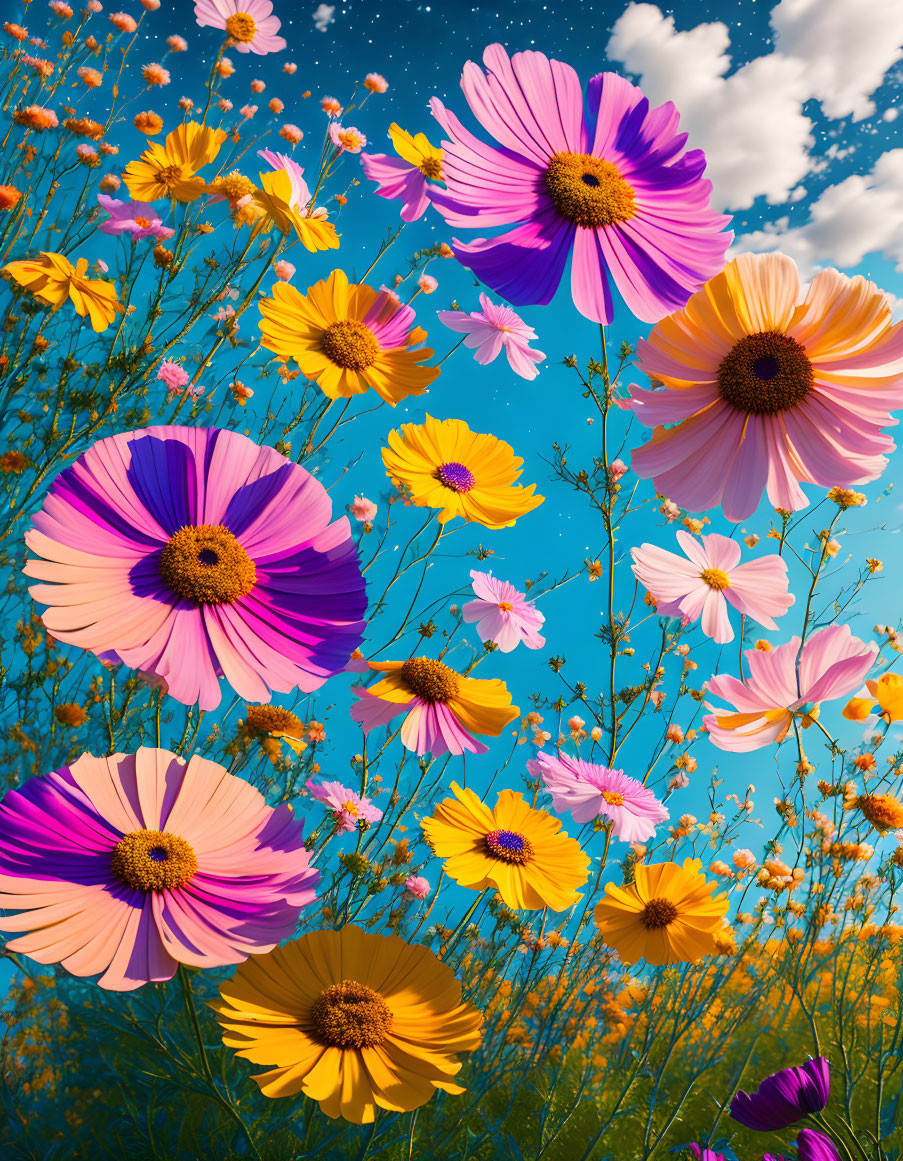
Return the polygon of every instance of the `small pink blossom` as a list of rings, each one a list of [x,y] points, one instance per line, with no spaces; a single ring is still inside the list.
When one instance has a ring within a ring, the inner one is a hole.
[[[49,6],[54,13],[60,18],[64,20],[70,18],[73,14],[73,9],[62,0],[50,0]]]
[[[377,512],[377,505],[373,502],[367,499],[362,495],[355,495],[354,501],[351,505],[351,512],[354,518],[361,522],[372,521]]]
[[[530,327],[508,306],[493,304],[485,293],[480,294],[481,310],[469,313],[454,311],[440,311],[437,316],[442,323],[454,331],[465,334],[464,345],[475,350],[474,359],[483,366],[493,361],[504,349],[512,370],[520,377],[531,380],[539,374],[536,364],[545,359],[545,353],[529,347],[529,342],[537,337],[534,329]]]
[[[665,516],[668,523],[672,523],[680,517],[680,508],[671,501],[666,499],[659,508],[660,513]]]
[[[285,260],[279,260],[273,265],[274,272],[280,281],[290,281],[296,272],[296,267],[291,263]]]
[[[361,822],[365,829],[382,818],[383,812],[372,804],[370,798],[362,797],[353,790],[337,782],[325,782],[318,784],[308,780],[306,787],[311,795],[330,809],[334,820],[339,830],[347,832],[358,830]]]
[[[342,115],[343,109],[339,101],[332,97],[324,97],[321,101],[321,107],[326,114],[332,118],[337,118]]]
[[[283,64],[283,72],[290,75],[294,75],[297,70],[297,64],[292,62],[287,62]]]
[[[258,110],[258,106],[254,105],[244,105],[239,110],[240,115],[245,119],[252,119]]]
[[[744,848],[739,848],[734,852],[733,859],[734,865],[737,869],[747,871],[755,869],[757,861],[751,850]]]
[[[89,12],[95,14],[102,11],[102,5],[99,0],[88,0],[86,7]]]
[[[256,94],[258,94],[264,91],[266,86],[264,81],[259,79],[255,79],[250,82],[250,89]]]
[[[108,273],[109,269],[108,265],[105,261],[101,259],[97,259],[95,264],[98,270],[102,273]]]
[[[382,94],[386,92],[388,87],[388,83],[385,77],[377,73],[373,72],[367,74],[364,79],[364,85],[370,92]]]
[[[483,642],[492,641],[503,652],[510,652],[523,642],[530,649],[542,648],[546,641],[538,632],[545,620],[544,615],[536,609],[534,603],[525,599],[525,595],[508,582],[498,580],[488,573],[471,570],[472,587],[477,599],[463,605],[462,614],[465,623],[476,623],[477,634]]]
[[[673,790],[686,788],[689,784],[689,778],[684,771],[679,771],[669,780],[668,789],[673,791]]]
[[[158,369],[157,378],[165,383],[170,392],[180,391],[189,381],[190,376],[180,364],[165,360]]]
[[[143,7],[148,11],[158,11],[161,5],[161,0],[140,0]]]
[[[328,135],[331,143],[342,152],[348,152],[354,154],[360,153],[362,148],[367,144],[366,136],[359,130],[353,127],[345,127],[333,121],[329,126]]]
[[[171,35],[165,40],[171,52],[182,52],[187,51],[188,44],[184,38],[178,35]]]
[[[431,889],[429,881],[425,878],[420,876],[410,875],[405,883],[405,890],[417,899],[422,900],[426,898]]]
[[[621,459],[616,459],[609,464],[609,476],[613,482],[619,481],[628,470],[627,466]]]
[[[418,286],[423,293],[428,294],[433,293],[438,287],[438,280],[424,272],[418,279]]]

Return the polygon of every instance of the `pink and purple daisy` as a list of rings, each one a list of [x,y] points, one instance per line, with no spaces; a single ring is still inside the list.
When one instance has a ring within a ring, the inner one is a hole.
[[[471,134],[437,97],[431,100],[432,113],[451,139],[442,143],[445,190],[431,186],[428,196],[452,228],[476,230],[507,226],[499,236],[454,245],[455,254],[481,281],[516,305],[550,303],[561,281],[568,257],[572,253],[571,290],[576,309],[592,320],[608,324],[613,316],[610,278],[632,314],[644,322],[655,322],[679,307],[722,267],[731,236],[724,228],[730,219],[710,210],[711,183],[703,178],[705,159],[700,149],[684,153],[686,134],[678,133],[679,115],[671,102],[652,110],[640,90],[615,73],[598,74],[589,81],[586,109],[579,79],[572,67],[533,51],[509,55],[496,43],[483,52],[484,71],[472,61],[465,64],[460,84],[474,117],[499,145],[487,145]]]
[[[75,976],[97,976],[102,988],[123,991],[172,978],[179,963],[205,968],[242,962],[248,955],[266,953],[294,931],[300,910],[314,900],[318,876],[304,847],[303,826],[287,804],[271,809],[258,790],[211,761],[195,756],[187,762],[166,750],[142,748],[135,754],[98,758],[85,754],[70,766],[29,780],[21,789],[10,791],[0,805],[0,909],[18,912],[0,919],[0,929],[20,933],[6,947],[44,964],[60,963]]]
[[[380,820],[383,816],[383,811],[373,805],[371,799],[361,795],[337,781],[316,783],[311,780],[307,782],[306,787],[311,796],[328,807],[338,830],[347,832],[358,830],[360,822],[369,825]]]
[[[478,635],[483,642],[493,642],[503,653],[511,652],[520,643],[531,649],[540,649],[545,643],[545,638],[538,633],[546,618],[525,595],[508,582],[498,580],[490,574],[471,569],[472,586],[477,599],[466,603],[461,610],[465,623],[475,623]]]
[[[536,364],[546,359],[544,353],[529,346],[530,341],[537,338],[535,330],[527,325],[513,309],[505,305],[492,303],[488,296],[481,292],[480,299],[481,310],[468,313],[457,311],[437,311],[438,320],[450,329],[466,336],[463,341],[465,346],[474,350],[474,360],[483,365],[492,362],[504,350],[511,368],[518,376],[528,380],[534,379],[539,373]]]
[[[97,226],[100,232],[113,236],[128,234],[135,240],[151,237],[156,241],[166,240],[174,236],[174,230],[163,225],[162,220],[148,203],[130,201],[124,202],[100,193],[96,198],[100,207],[109,215]]]
[[[279,19],[272,14],[273,6],[270,0],[195,0],[195,16],[197,24],[202,27],[211,27],[225,31],[239,52],[262,55],[283,50],[286,46],[286,40],[277,35],[281,25]]]
[[[55,639],[94,652],[104,661],[157,675],[176,700],[210,710],[219,705],[221,676],[248,702],[268,702],[272,692],[313,691],[344,666],[362,638],[367,596],[347,517],[331,523],[332,504],[327,491],[304,469],[234,431],[161,425],[100,440],[57,477],[25,540],[34,555],[23,571],[43,582],[30,588],[33,599],[48,606],[42,622]]]

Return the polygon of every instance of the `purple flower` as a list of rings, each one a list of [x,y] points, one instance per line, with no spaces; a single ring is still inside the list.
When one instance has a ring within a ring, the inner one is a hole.
[[[831,1139],[824,1134],[815,1130],[804,1129],[799,1132],[796,1142],[798,1161],[841,1161],[839,1153]]]
[[[830,1072],[828,1059],[821,1056],[809,1060],[802,1066],[782,1070],[764,1080],[755,1093],[738,1092],[731,1103],[730,1114],[734,1120],[753,1130],[770,1132],[784,1129],[810,1114],[821,1111],[827,1103],[830,1087]]]
[[[689,1150],[695,1161],[725,1161],[724,1156],[712,1150],[707,1147],[703,1147],[696,1143],[689,1144]]]
[[[163,225],[154,208],[147,203],[131,201],[125,202],[100,193],[97,197],[98,205],[111,216],[98,225],[99,231],[114,237],[128,232],[135,240],[150,237],[157,241],[169,239],[174,235],[174,230]]]

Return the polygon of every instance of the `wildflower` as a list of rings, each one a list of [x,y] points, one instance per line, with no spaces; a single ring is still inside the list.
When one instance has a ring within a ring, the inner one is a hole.
[[[279,135],[293,145],[297,145],[302,140],[304,135],[302,130],[298,126],[291,123],[284,123],[279,130]]]
[[[49,7],[59,18],[64,20],[70,18],[73,14],[73,9],[62,0],[49,0]]]
[[[123,202],[100,193],[97,198],[98,204],[109,216],[99,224],[98,229],[107,235],[116,236],[126,233],[136,240],[150,237],[158,241],[173,237],[174,230],[162,224],[162,219],[149,206],[147,202]]]
[[[250,81],[250,88],[254,93],[258,94],[264,91],[266,86],[264,81],[257,79]]]
[[[235,71],[234,66],[228,57],[222,56],[215,67],[217,74],[221,79],[225,79],[234,74]]]
[[[284,109],[284,104],[279,98],[272,98],[268,103],[269,110],[276,115],[278,115],[282,113]]]
[[[236,381],[228,385],[233,397],[239,406],[245,406],[248,399],[254,396],[253,390],[240,381]]]
[[[883,562],[875,558],[866,558],[866,562],[868,569],[870,575],[883,571]]]
[[[342,270],[334,270],[328,279],[310,287],[306,296],[288,284],[278,283],[272,289],[273,298],[261,300],[262,321],[260,329],[262,345],[285,360],[292,357],[306,378],[317,382],[324,394],[333,399],[360,394],[371,387],[391,406],[410,395],[420,395],[439,374],[438,368],[421,366],[434,352],[430,349],[417,346],[427,337],[424,331],[415,325],[415,312],[389,295],[362,284],[351,284]]]
[[[21,26],[12,22],[5,22],[3,26],[4,31],[15,39],[21,41],[25,40],[28,35],[27,30]]]
[[[170,267],[174,260],[174,255],[172,251],[159,244],[153,248],[153,257],[155,265],[162,269],[166,269]]]
[[[258,106],[254,105],[245,105],[240,108],[239,112],[242,118],[246,119],[251,119],[258,112]]]
[[[578,890],[587,882],[589,859],[577,841],[561,832],[561,822],[544,811],[531,808],[520,793],[508,789],[502,790],[492,811],[474,792],[451,782],[453,797],[437,802],[432,815],[421,822],[426,841],[437,858],[444,860],[445,873],[463,887],[478,891],[495,887],[506,906],[518,909],[564,911],[582,898]]]
[[[137,201],[150,202],[166,197],[179,202],[192,202],[205,191],[204,180],[197,176],[198,171],[215,159],[227,135],[223,129],[212,129],[190,121],[179,126],[166,137],[165,144],[154,142],[140,156],[139,160],[130,162],[123,175],[123,179],[132,197]]]
[[[161,0],[139,0],[144,8],[149,11],[158,11],[161,5]]]
[[[96,149],[88,144],[82,143],[76,147],[76,154],[79,162],[92,168],[100,165],[100,158]]]
[[[20,475],[29,466],[31,462],[25,454],[14,450],[10,450],[0,455],[0,471],[5,475]]]
[[[310,209],[311,194],[303,177],[304,169],[286,155],[264,150],[259,155],[273,167],[272,171],[260,174],[261,188],[252,194],[252,202],[257,211],[265,215],[265,220],[287,236],[293,229],[298,238],[309,252],[338,248],[339,242],[334,226],[325,220],[326,212],[324,208]]]
[[[638,367],[660,385],[648,390],[631,385],[632,409],[644,425],[656,428],[649,442],[632,453],[632,467],[641,477],[654,479],[656,489],[673,495],[683,507],[696,511],[721,506],[727,520],[742,521],[756,510],[764,489],[772,506],[790,512],[809,506],[800,482],[842,486],[874,480],[882,473],[894,442],[879,430],[893,422],[888,411],[903,404],[903,375],[893,369],[903,354],[903,324],[892,324],[890,303],[877,287],[860,276],[850,278],[830,269],[817,272],[801,305],[795,262],[782,254],[740,255],[693,298],[684,311],[660,323],[638,347]],[[700,460],[698,449],[705,444],[708,454]]]
[[[109,20],[119,32],[130,33],[137,31],[137,23],[134,18],[127,14],[119,12],[110,14]]]
[[[100,86],[102,82],[102,73],[93,68],[87,67],[82,67],[77,70],[77,75],[87,87],[92,88]]]
[[[277,35],[281,22],[272,14],[273,6],[270,0],[195,0],[195,15],[197,24],[202,27],[211,27],[225,31],[238,52],[262,55],[283,50],[286,46],[286,41]]]
[[[78,728],[87,721],[88,715],[83,706],[76,703],[61,703],[55,707],[54,716],[59,723],[70,728]]]
[[[13,185],[0,185],[0,211],[12,211],[22,198],[22,192]]]
[[[171,393],[179,391],[189,382],[190,376],[180,364],[168,361],[164,361],[159,367],[156,379],[164,382]]]
[[[140,132],[148,136],[153,136],[160,132],[163,126],[163,119],[156,113],[149,111],[139,113],[135,116],[134,121],[135,128]]]
[[[328,133],[330,142],[341,152],[346,151],[353,154],[360,153],[362,148],[368,143],[364,134],[354,127],[344,127],[333,121],[329,126]]]
[[[554,809],[558,812],[568,811],[577,823],[586,823],[598,817],[611,822],[614,838],[626,842],[644,842],[654,836],[657,825],[669,818],[669,812],[641,782],[628,776],[623,772],[577,759],[559,751],[556,757],[542,752],[526,764],[531,777],[540,778],[551,795]]]
[[[429,294],[433,293],[438,287],[438,280],[428,274],[424,273],[419,276],[417,284],[422,293]]]
[[[98,141],[103,135],[105,131],[104,126],[100,123],[87,118],[68,118],[63,121],[64,128],[78,136],[85,136]]]
[[[734,852],[733,857],[734,866],[739,870],[744,871],[750,871],[756,868],[757,862],[754,855],[750,850],[743,848],[739,848]]]
[[[314,798],[328,806],[338,829],[347,832],[366,828],[372,823],[378,822],[383,816],[383,812],[372,804],[371,799],[359,795],[354,791],[337,782],[315,783],[310,779],[305,786]]]
[[[351,512],[355,520],[362,522],[371,522],[375,517],[377,510],[377,505],[363,496],[356,495],[351,506]]]
[[[883,836],[890,831],[903,828],[903,806],[893,794],[868,794],[860,796],[856,799],[856,806],[869,823]]]
[[[296,272],[295,266],[291,263],[285,260],[280,260],[274,263],[274,272],[280,281],[290,281]]]
[[[42,621],[55,638],[164,679],[173,698],[211,710],[220,702],[220,672],[239,696],[254,702],[269,702],[271,691],[313,690],[346,665],[350,651],[360,643],[366,600],[356,550],[346,518],[329,524],[331,504],[325,490],[306,470],[235,432],[212,428],[164,426],[121,433],[100,441],[56,477],[44,510],[37,512],[25,540],[35,554],[24,572],[45,582],[32,588],[33,598],[49,606]],[[114,477],[105,467],[111,457],[123,467]],[[216,504],[210,499],[213,480],[219,480]]]
[[[851,507],[862,506],[866,504],[867,500],[864,494],[844,488],[835,487],[830,489],[827,494],[827,498],[837,504],[841,510],[845,510]]]
[[[32,105],[13,111],[13,121],[17,124],[22,125],[36,132],[41,132],[58,126],[58,119],[53,110],[37,105]]]
[[[526,600],[525,595],[508,582],[498,580],[490,574],[471,569],[472,586],[476,599],[463,605],[462,614],[465,623],[476,623],[477,634],[483,642],[491,641],[504,653],[510,652],[521,643],[532,650],[542,648],[546,640],[538,633],[546,617],[536,609],[534,602]]]
[[[332,97],[325,97],[321,99],[321,109],[331,118],[336,118],[340,117],[343,111],[342,107],[338,100]]]
[[[410,875],[404,883],[404,889],[415,898],[419,900],[425,899],[431,890],[430,882],[425,878],[420,876]]]
[[[400,713],[406,715],[399,734],[402,746],[420,755],[429,752],[436,756],[444,754],[487,753],[488,747],[476,740],[473,734],[497,737],[519,715],[519,709],[511,704],[511,695],[504,682],[497,679],[476,679],[464,676],[439,661],[424,657],[412,657],[404,662],[368,662],[369,669],[386,676],[369,687],[355,686],[352,690],[359,700],[351,707],[350,716],[361,725],[365,734],[388,723]]]
[[[89,280],[84,277],[89,264],[87,258],[79,258],[75,267],[61,254],[42,252],[39,259],[30,259],[7,264],[2,271],[32,293],[40,301],[57,308],[68,299],[81,317],[88,316],[95,333],[104,331],[124,309],[117,297],[114,284],[110,282]]]
[[[895,672],[886,672],[876,679],[868,679],[862,689],[847,703],[842,712],[844,718],[854,721],[865,721],[874,711],[876,703],[879,708],[879,717],[889,724],[903,720],[903,676]]]
[[[175,52],[182,52],[187,51],[187,42],[183,37],[176,35],[172,35],[166,38],[167,45],[170,51]]]
[[[731,1101],[730,1116],[744,1126],[757,1131],[774,1132],[787,1128],[807,1116],[821,1112],[826,1106],[830,1090],[830,1067],[827,1059],[821,1056],[809,1060],[802,1066],[784,1069],[766,1078],[754,1093],[738,1092]]]
[[[220,984],[220,999],[211,1004],[223,1029],[223,1043],[258,1064],[274,1064],[272,1070],[253,1076],[265,1097],[305,1095],[317,1101],[325,1114],[358,1124],[373,1123],[377,1108],[407,1113],[425,1104],[438,1089],[458,1095],[465,1090],[452,1081],[463,1065],[458,1057],[479,1047],[483,1017],[474,1006],[461,1000],[461,989],[451,970],[424,946],[408,944],[396,936],[382,936],[349,924],[340,929],[311,932],[240,967],[229,981]]]
[[[121,182],[119,177],[114,174],[106,174],[101,180],[99,184],[100,190],[104,192],[115,192],[120,188]]]
[[[170,73],[158,63],[152,63],[142,67],[141,74],[143,79],[149,87],[168,85],[171,81]]]
[[[428,181],[443,181],[442,150],[432,145],[423,132],[413,136],[394,122],[388,130],[397,158],[382,154],[361,154],[365,177],[377,183],[376,194],[384,198],[402,200],[401,219],[410,223],[422,217],[429,204]],[[451,248],[446,245],[452,255]]]
[[[386,92],[388,87],[388,83],[382,75],[374,72],[366,75],[363,82],[364,86],[369,92],[381,94]]]
[[[424,425],[404,424],[399,431],[390,431],[382,455],[387,474],[396,486],[405,489],[414,505],[440,509],[437,518],[441,525],[457,517],[494,529],[513,526],[518,518],[539,506],[545,497],[535,495],[535,485],[524,486],[516,483],[521,474],[522,460],[514,456],[511,446],[489,434],[473,433],[463,421],[452,419],[438,421],[427,415]]]
[[[512,370],[521,377],[532,381],[539,373],[535,364],[546,358],[543,352],[530,348],[529,342],[537,337],[535,330],[527,325],[509,306],[493,304],[487,295],[480,293],[480,310],[469,314],[457,311],[443,311],[436,314],[440,321],[454,331],[465,334],[464,345],[475,350],[474,359],[484,365],[491,362],[504,350]]]
[[[33,73],[40,76],[45,79],[49,78],[54,72],[54,65],[49,61],[44,59],[23,55],[20,59],[23,65],[32,69]]]
[[[713,676],[708,683],[708,692],[733,704],[737,712],[727,713],[705,703],[712,712],[702,720],[713,743],[720,749],[741,752],[751,751],[784,740],[795,718],[799,718],[804,729],[818,716],[818,703],[844,696],[859,684],[871,667],[879,649],[874,643],[866,644],[852,635],[848,626],[831,625],[812,634],[802,646],[798,636],[768,654],[751,649],[744,653],[750,676],[742,682],[728,675]]]
[[[722,930],[722,920],[728,909],[727,894],[712,896],[717,884],[706,880],[701,872],[701,859],[686,859],[681,866],[673,862],[634,865],[634,883],[621,887],[609,882],[605,884],[606,897],[596,905],[594,913],[596,922],[604,940],[617,951],[623,963],[630,965],[644,958],[648,964],[657,966],[685,962],[695,962],[717,951],[717,940]]]
[[[101,974],[100,987],[123,991],[173,977],[179,962],[206,968],[243,961],[249,953],[264,953],[295,929],[300,909],[314,900],[317,877],[304,846],[302,825],[286,804],[271,810],[258,790],[209,760],[196,756],[188,762],[165,750],[142,748],[137,753],[98,758],[85,754],[69,767],[29,780],[21,789],[9,792],[0,806],[4,842],[0,846],[3,908],[21,912],[0,921],[2,929],[25,932],[6,945],[44,964],[59,963],[79,977]]]

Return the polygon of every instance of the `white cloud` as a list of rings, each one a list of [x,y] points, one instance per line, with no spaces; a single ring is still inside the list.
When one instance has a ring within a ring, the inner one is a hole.
[[[761,196],[774,205],[786,201],[803,178],[827,164],[811,156],[813,124],[802,108],[808,99],[818,98],[827,117],[864,117],[875,110],[870,98],[886,71],[903,53],[897,46],[903,41],[903,2],[889,0],[780,0],[770,15],[778,47],[772,52],[755,58],[731,73],[730,34],[723,22],[701,24],[688,31],[677,31],[674,20],[651,3],[630,3],[614,26],[607,50],[609,56],[640,77],[641,86],[654,104],[673,99],[681,115],[681,127],[690,133],[690,145],[704,148],[716,206],[744,210]]]
[[[321,2],[313,14],[313,18],[316,29],[322,32],[326,32],[329,25],[334,22],[335,5],[331,6]]]

